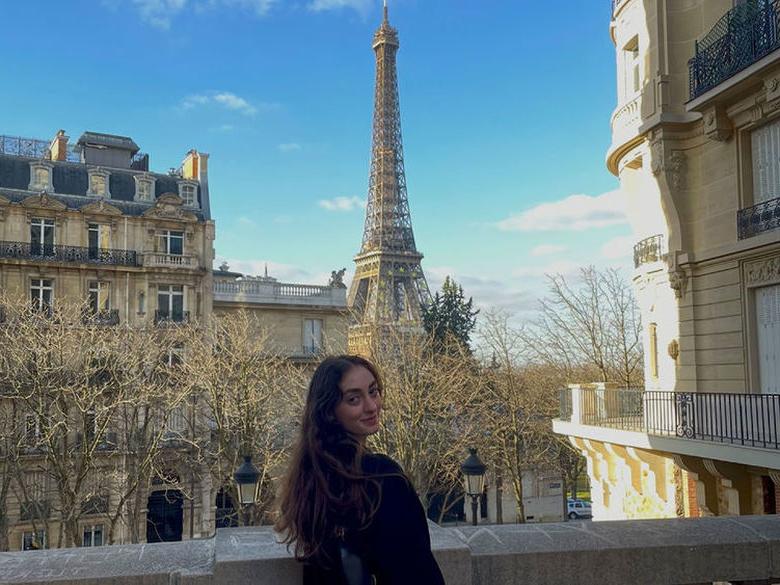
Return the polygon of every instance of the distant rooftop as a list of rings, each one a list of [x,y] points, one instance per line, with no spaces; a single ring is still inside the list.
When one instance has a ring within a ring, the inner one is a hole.
[[[127,150],[134,154],[140,150],[139,146],[130,137],[87,131],[81,135],[76,144],[80,146],[99,146]]]

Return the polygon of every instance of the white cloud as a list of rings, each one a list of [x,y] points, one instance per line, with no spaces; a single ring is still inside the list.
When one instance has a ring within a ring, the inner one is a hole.
[[[336,9],[351,8],[364,15],[368,13],[373,3],[372,0],[312,0],[308,6],[310,10],[317,12],[332,10]]]
[[[154,27],[164,30],[169,29],[174,18],[184,12],[185,8],[191,7],[194,12],[203,12],[209,10],[236,9],[252,12],[258,16],[265,16],[278,0],[130,0],[130,4],[138,10],[142,20]],[[113,10],[117,9],[120,3],[126,0],[103,0],[103,5]]]
[[[441,289],[445,278],[449,276],[463,287],[466,298],[472,297],[476,308],[485,311],[496,308],[508,311],[515,315],[523,315],[528,314],[536,309],[537,301],[537,295],[521,283],[514,282],[510,279],[502,280],[460,273],[451,267],[442,266],[440,267],[423,267],[432,295]]]
[[[583,264],[567,260],[561,260],[542,266],[524,266],[515,268],[511,272],[512,276],[520,278],[539,278],[543,277],[547,274],[561,274],[565,276],[571,276],[578,273]]]
[[[222,124],[220,125],[212,128],[210,129],[214,132],[224,133],[228,133],[232,132],[235,128],[232,124]]]
[[[200,106],[214,105],[249,116],[254,116],[258,110],[258,106],[253,105],[245,99],[233,93],[225,91],[216,91],[207,93],[190,95],[183,99],[180,105],[181,109],[186,110],[190,110]],[[266,110],[273,108],[274,104],[262,104],[259,106]]]
[[[348,212],[358,209],[365,208],[366,204],[365,200],[357,196],[349,197],[340,196],[332,199],[320,200],[318,203],[319,206],[329,211]]]
[[[252,228],[256,227],[256,225],[255,221],[245,216],[241,216],[237,219],[238,223],[244,226]]]
[[[259,259],[253,260],[245,260],[231,259],[220,255],[216,255],[214,265],[216,271],[223,262],[227,262],[230,271],[237,272],[250,276],[263,276],[267,267],[268,276],[275,278],[281,282],[300,284],[327,285],[331,275],[331,271],[311,271],[295,265],[281,263],[270,260]],[[354,274],[354,270],[347,270],[343,281],[348,287]],[[338,265],[337,269],[343,267]]]
[[[618,236],[606,242],[601,248],[601,253],[602,257],[612,260],[625,258],[631,255],[633,250],[634,239],[633,236]]]
[[[567,251],[568,247],[564,245],[550,244],[543,244],[535,247],[530,251],[531,256],[537,257],[558,254]]]
[[[298,143],[292,142],[290,143],[283,143],[278,145],[277,148],[280,152],[287,153],[302,150],[302,145]]]
[[[496,226],[503,231],[581,231],[600,228],[627,223],[624,202],[619,189],[595,196],[581,194],[572,195],[561,200],[547,203],[543,203],[525,211],[511,215],[507,218],[498,222]]]

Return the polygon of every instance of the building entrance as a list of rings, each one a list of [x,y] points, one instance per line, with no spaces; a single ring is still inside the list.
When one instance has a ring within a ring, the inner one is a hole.
[[[183,495],[179,490],[153,491],[148,499],[147,526],[147,543],[178,541],[182,541],[183,521]]]

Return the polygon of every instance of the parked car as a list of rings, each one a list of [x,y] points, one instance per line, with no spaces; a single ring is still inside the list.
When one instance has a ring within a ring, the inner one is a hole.
[[[570,498],[567,501],[567,508],[568,518],[572,520],[592,518],[592,511],[591,502],[584,500]]]

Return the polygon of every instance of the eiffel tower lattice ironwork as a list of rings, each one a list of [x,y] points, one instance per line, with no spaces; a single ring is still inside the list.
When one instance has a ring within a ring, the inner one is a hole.
[[[403,154],[396,61],[399,43],[397,30],[389,25],[387,6],[385,1],[383,22],[375,34],[372,45],[376,55],[376,79],[371,162],[365,224],[361,249],[355,257],[356,271],[350,287],[348,302],[356,319],[350,333],[350,346],[355,347],[362,331],[374,326],[396,325],[419,328],[422,320],[422,307],[430,303],[430,294],[421,265],[422,255],[416,248],[408,202]]]

